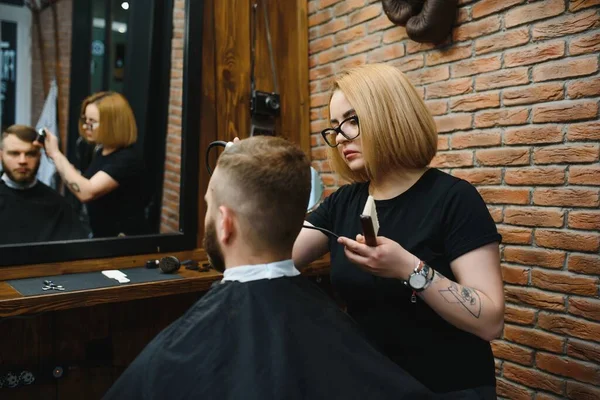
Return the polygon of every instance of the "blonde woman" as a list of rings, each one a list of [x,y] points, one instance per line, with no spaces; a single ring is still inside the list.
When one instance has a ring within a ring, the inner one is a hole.
[[[336,77],[329,105],[331,127],[321,132],[329,147],[329,157],[334,170],[348,182],[325,200],[306,220],[309,224],[330,230],[342,236],[337,240],[317,230],[303,229],[295,242],[293,256],[296,265],[299,269],[330,251],[331,255],[331,276],[333,287],[345,302],[349,313],[381,351],[432,390],[439,393],[465,391],[486,398],[495,398],[495,370],[490,341],[499,336],[503,328],[504,300],[499,257],[500,236],[484,202],[475,188],[467,182],[428,166],[437,151],[437,133],[433,118],[412,85],[398,69],[385,65],[366,65],[348,71]],[[365,245],[359,218],[369,195],[374,197],[380,227],[375,246]]]
[[[99,92],[85,99],[81,107],[81,120],[78,133],[87,141],[97,145],[92,162],[84,173],[80,173],[59,150],[57,138],[46,130],[47,135],[44,146],[47,154],[53,161],[66,186],[81,202],[86,204],[89,216],[90,224],[94,237],[107,237],[147,233],[144,211],[146,190],[143,161],[135,145],[137,138],[137,127],[133,112],[128,102],[121,94],[113,92]]]

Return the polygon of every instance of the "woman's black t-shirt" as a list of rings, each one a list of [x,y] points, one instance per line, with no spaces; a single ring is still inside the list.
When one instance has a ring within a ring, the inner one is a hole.
[[[88,168],[83,175],[88,180],[98,172],[103,171],[120,184],[117,188],[105,195],[87,203],[90,224],[94,237],[107,237],[118,236],[119,234],[132,235],[148,233],[147,224],[144,215],[144,209],[148,200],[148,187],[146,183],[143,159],[133,145],[115,151],[107,155],[102,155],[102,148],[97,150]]]
[[[372,276],[347,260],[342,247],[332,236],[329,243],[331,258],[331,279],[335,290],[346,303],[348,311],[380,350],[433,391],[446,392],[495,384],[495,368],[490,343],[479,338],[448,323],[419,298],[415,304],[410,301],[412,291],[399,280]],[[482,198],[470,183],[433,168],[427,171],[410,189],[395,198],[375,202],[380,226],[379,235],[394,240],[448,278],[455,281],[449,262],[468,252],[491,242],[500,242],[501,238]],[[306,220],[311,223],[352,239],[361,232],[360,217],[368,196],[368,183],[356,183],[343,186],[327,198]]]

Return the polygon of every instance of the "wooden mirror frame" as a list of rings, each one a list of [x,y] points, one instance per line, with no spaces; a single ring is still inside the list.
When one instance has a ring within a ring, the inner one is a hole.
[[[115,257],[120,256],[173,252],[196,249],[197,245],[198,227],[198,200],[200,157],[199,151],[201,130],[202,68],[203,56],[202,52],[204,0],[186,0],[184,35],[182,115],[182,149],[179,226],[179,232],[175,233],[144,235],[128,237],[91,239],[68,241],[44,242],[0,247],[0,266],[10,266]]]

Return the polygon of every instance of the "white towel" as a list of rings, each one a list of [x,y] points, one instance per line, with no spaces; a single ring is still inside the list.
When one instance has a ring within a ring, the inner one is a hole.
[[[36,131],[42,128],[46,128],[58,137],[59,137],[57,118],[57,102],[58,88],[55,80],[52,80],[49,92],[47,97],[40,117],[36,126]],[[57,173],[56,168],[53,162],[46,154],[43,149],[40,166],[37,175],[37,179],[52,188],[56,189],[58,184]]]

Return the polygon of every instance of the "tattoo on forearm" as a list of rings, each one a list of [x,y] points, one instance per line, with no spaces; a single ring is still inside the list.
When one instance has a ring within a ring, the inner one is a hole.
[[[472,315],[476,318],[479,318],[481,311],[481,300],[479,294],[474,290],[466,287],[462,287],[453,282],[451,282],[450,286],[446,289],[439,290],[440,293],[445,300],[449,303],[459,303]]]
[[[80,188],[77,183],[73,182],[69,183],[66,184],[75,192],[80,192]]]

